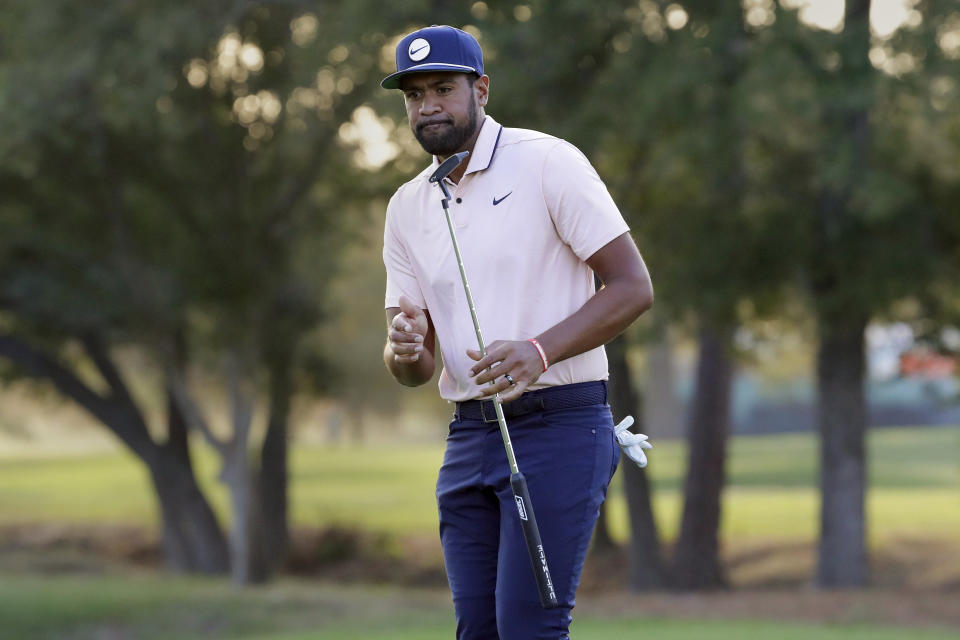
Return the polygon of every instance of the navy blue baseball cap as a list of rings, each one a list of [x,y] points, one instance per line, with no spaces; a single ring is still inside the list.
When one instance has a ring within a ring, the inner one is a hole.
[[[401,40],[396,49],[396,72],[381,80],[381,86],[388,89],[399,89],[401,77],[412,73],[446,71],[483,74],[483,59],[481,47],[476,39],[468,33],[450,26],[434,25],[409,34]]]

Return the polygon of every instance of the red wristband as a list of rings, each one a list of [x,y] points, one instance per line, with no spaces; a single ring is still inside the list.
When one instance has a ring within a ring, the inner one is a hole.
[[[534,345],[538,352],[541,359],[544,371],[548,370],[549,363],[546,354],[544,350],[540,344],[535,338],[532,338],[527,341]]]

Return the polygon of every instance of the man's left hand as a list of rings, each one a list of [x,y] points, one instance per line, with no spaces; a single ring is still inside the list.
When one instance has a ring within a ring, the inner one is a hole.
[[[467,350],[467,355],[477,362],[470,370],[469,374],[483,390],[482,398],[490,398],[499,392],[501,402],[509,402],[517,398],[543,374],[542,361],[536,347],[528,341],[506,341],[498,340],[488,345],[486,357],[481,357],[480,350]],[[493,385],[485,386],[491,381],[496,381]]]

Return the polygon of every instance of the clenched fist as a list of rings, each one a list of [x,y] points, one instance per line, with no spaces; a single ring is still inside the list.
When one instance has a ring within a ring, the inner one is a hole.
[[[424,340],[430,324],[424,311],[405,296],[400,296],[399,303],[401,311],[391,321],[388,331],[388,341],[390,348],[393,352],[395,361],[399,363],[413,363],[418,361],[423,350]]]

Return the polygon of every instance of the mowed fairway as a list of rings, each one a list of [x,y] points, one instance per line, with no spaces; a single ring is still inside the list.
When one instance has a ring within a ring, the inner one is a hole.
[[[435,444],[293,446],[291,490],[293,524],[310,527],[355,526],[393,535],[430,534],[436,530],[434,482],[442,457],[442,439]],[[146,472],[131,456],[121,451],[88,455],[5,456],[0,451],[0,525],[27,523],[66,523],[155,525],[156,512]],[[960,539],[960,431],[953,428],[876,429],[869,434],[869,463],[868,526],[872,544],[897,537],[918,535]],[[754,537],[812,540],[816,536],[818,516],[816,439],[811,434],[735,437],[731,444],[722,534],[730,540]],[[648,469],[654,488],[654,506],[662,533],[667,540],[675,535],[681,506],[685,448],[680,441],[656,441]],[[213,458],[201,448],[197,457],[200,480],[220,512],[227,516],[227,494],[217,479],[218,466]],[[609,508],[614,537],[624,540],[627,534],[625,505],[618,473],[610,492]]]
[[[77,525],[124,525],[155,532],[154,505],[146,473],[131,456],[118,451],[93,454],[0,455],[0,638],[186,640],[209,638],[240,640],[429,639],[453,637],[452,606],[445,590],[281,579],[263,588],[236,590],[225,580],[184,579],[118,565],[101,558],[59,557],[62,551],[28,550],[3,542],[3,529],[25,524],[50,524],[53,531]],[[817,531],[816,440],[809,434],[733,438],[724,505],[723,536],[726,549],[761,557],[770,546],[788,547],[800,540],[807,555],[799,562],[772,558],[746,568],[731,566],[731,576],[742,590],[730,594],[738,604],[733,610],[709,600],[692,605],[683,595],[632,596],[613,607],[599,591],[582,593],[572,631],[579,640],[654,637],[659,640],[692,639],[776,638],[790,640],[956,638],[957,616],[935,614],[956,609],[948,592],[887,592],[859,592],[838,611],[833,593],[781,590],[779,609],[762,600],[772,594],[767,587],[791,571],[796,584],[808,584],[811,547]],[[360,528],[402,540],[408,537],[433,543],[426,561],[438,563],[433,481],[442,456],[442,439],[432,445],[294,446],[292,456],[292,505],[294,524],[315,529],[335,525]],[[871,484],[868,507],[871,546],[895,549],[912,536],[932,551],[918,573],[953,585],[960,574],[960,432],[956,429],[903,429],[871,431],[869,438]],[[656,442],[649,468],[659,525],[666,540],[676,532],[685,462],[682,442]],[[201,483],[225,518],[227,501],[214,459],[201,449],[197,461]],[[626,538],[626,516],[619,476],[611,490],[610,514],[615,537]],[[904,617],[895,606],[902,599],[915,609]],[[406,554],[408,547],[398,543],[389,553]],[[930,541],[948,541],[943,554]],[[802,597],[818,599],[800,604]]]
[[[221,581],[129,574],[124,575],[78,576],[55,578],[15,576],[0,583],[0,638],[41,640],[160,639],[195,640],[206,638],[237,640],[428,640],[453,638],[454,623],[446,592],[354,586],[347,587],[281,580],[267,587],[238,591]],[[672,618],[660,614],[643,615],[648,600],[638,597],[627,612],[605,613],[597,601],[585,603],[571,630],[578,640],[616,640],[645,637],[669,640],[772,638],[787,640],[948,640],[957,634],[934,621],[927,621],[922,628],[871,622],[872,613],[882,613],[877,602],[865,598],[845,622],[815,623],[777,620],[768,612],[758,611],[756,620],[704,611]]]

